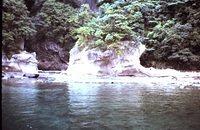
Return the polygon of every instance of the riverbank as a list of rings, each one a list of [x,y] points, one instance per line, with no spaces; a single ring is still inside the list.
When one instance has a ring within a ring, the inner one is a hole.
[[[142,84],[150,86],[154,86],[156,84],[162,87],[166,85],[166,86],[170,87],[171,86],[179,88],[195,88],[199,89],[200,87],[200,73],[196,72],[182,72],[174,70],[168,69],[164,70],[152,69],[152,72],[150,76],[139,76],[135,77],[127,76],[104,76],[84,75],[78,75],[74,76],[74,75],[71,76],[66,73],[66,71],[39,71],[39,77],[37,78],[29,78],[25,77],[13,78],[5,79],[7,78],[2,78],[2,80],[13,81],[21,81],[26,80],[35,83],[45,82],[48,83],[93,83],[120,84],[131,84],[135,83]],[[148,73],[150,74],[150,70]]]

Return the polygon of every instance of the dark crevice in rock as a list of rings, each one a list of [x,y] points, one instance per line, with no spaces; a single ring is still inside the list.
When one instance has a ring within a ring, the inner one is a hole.
[[[38,41],[37,39],[34,41],[28,41],[29,45],[27,47],[26,45],[26,50],[30,52],[36,52],[37,60],[39,61],[38,68],[38,69],[43,70],[65,70],[67,69],[70,55],[69,52],[74,45],[75,43],[76,42],[72,39],[68,41],[68,45],[63,46],[60,44],[54,41]]]

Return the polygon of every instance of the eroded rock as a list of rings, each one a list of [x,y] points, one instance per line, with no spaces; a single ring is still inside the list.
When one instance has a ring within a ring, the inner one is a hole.
[[[34,51],[36,52],[38,61],[38,69],[43,70],[66,70],[68,66],[69,56],[69,51],[71,47],[74,43],[72,41],[71,46],[69,42],[69,46],[63,46],[58,43],[50,41],[42,42],[43,41],[38,41],[38,43],[37,40],[32,42],[34,44],[32,44],[27,47],[27,50],[31,52]]]
[[[22,78],[22,77],[37,78],[39,76],[38,71],[38,70],[37,66],[38,62],[36,58],[36,53],[29,53],[25,51],[21,52],[22,53],[12,55],[11,59],[9,59],[4,55],[6,54],[2,54],[2,69],[3,77],[10,78]]]
[[[123,76],[146,76],[140,69],[139,57],[141,53],[142,53],[144,49],[144,45],[139,45],[139,43],[132,41],[125,41],[118,44],[118,48],[117,50],[113,48],[108,49],[105,51],[103,51],[97,48],[91,49],[85,48],[81,50],[79,48],[77,45],[70,51],[70,59],[69,66],[67,72],[68,75],[98,75],[102,76],[102,75]]]

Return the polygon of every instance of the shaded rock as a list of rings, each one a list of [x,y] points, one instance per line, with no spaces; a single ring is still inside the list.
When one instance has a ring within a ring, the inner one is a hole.
[[[31,78],[38,78],[39,76],[39,74],[25,74],[22,76],[26,77]]]
[[[42,25],[43,26],[40,22],[41,21],[37,16],[37,15],[40,11],[47,0],[24,0],[28,9],[29,10],[34,22],[37,29],[37,34],[34,36],[30,38],[25,41],[25,49],[29,52],[36,52],[38,61],[38,68],[42,70],[66,70],[68,66],[69,56],[69,52],[75,43],[75,41],[70,35],[68,31],[69,30],[62,31],[60,32],[65,32],[61,35],[64,36],[65,34],[65,38],[67,35],[66,41],[65,43],[58,40],[59,38],[52,36],[53,38],[45,36],[48,31],[39,27]],[[82,4],[89,4],[92,10],[96,10],[96,0],[57,0],[55,1],[60,2],[71,5],[72,7],[77,8],[81,7]],[[68,26],[72,26],[67,23],[65,28],[68,28]],[[53,31],[48,27],[47,30],[50,29],[49,33],[50,32]]]
[[[31,42],[34,44],[28,45],[26,49],[31,52],[34,51],[36,52],[38,61],[38,69],[43,70],[66,70],[68,66],[69,56],[70,56],[69,53],[70,48],[72,47],[74,43],[72,41],[71,46],[69,42],[69,46],[63,46],[60,44],[55,42],[47,41],[45,42],[39,41],[35,40],[37,41],[33,41]]]
[[[149,75],[141,71],[140,70],[133,67],[129,69],[127,68],[123,70],[121,70],[123,71],[119,73],[118,76],[138,76],[136,77],[141,76],[149,76]]]

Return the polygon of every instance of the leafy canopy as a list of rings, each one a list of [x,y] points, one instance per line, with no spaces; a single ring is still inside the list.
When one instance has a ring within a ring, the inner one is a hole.
[[[18,44],[25,39],[26,39],[35,34],[36,31],[35,30],[34,25],[31,20],[32,19],[28,16],[29,14],[29,12],[23,1],[24,0],[5,0],[3,3],[3,22],[2,27],[3,25],[2,34],[3,38],[2,45],[3,50],[8,53],[9,57],[13,54],[11,53],[17,53],[20,49]]]
[[[96,13],[96,15],[91,16],[90,12],[85,7],[88,5],[83,5],[81,10],[83,10],[83,12],[86,12],[85,15],[86,18],[90,18],[85,21],[78,28],[74,30],[74,33],[77,39],[77,43],[81,46],[100,47],[107,47],[107,46],[112,44],[116,44],[121,41],[126,40],[131,40],[135,37],[139,35],[143,35],[144,33],[144,22],[143,15],[141,11],[141,8],[148,6],[152,6],[152,2],[145,1],[145,2],[141,0],[137,1],[129,1],[129,2],[122,0],[116,0],[109,3],[103,3],[100,7],[100,11]]]
[[[69,33],[75,26],[75,20],[76,20],[74,16],[77,13],[75,9],[72,7],[66,4],[59,2],[54,1],[56,0],[47,0],[43,5],[42,9],[41,10],[37,15],[35,18],[35,22],[37,29],[37,30],[40,34],[44,35],[45,39],[56,41],[64,44],[67,43],[67,39],[70,37]]]

